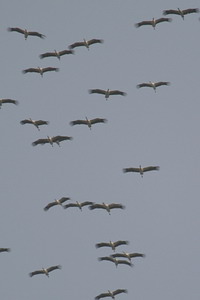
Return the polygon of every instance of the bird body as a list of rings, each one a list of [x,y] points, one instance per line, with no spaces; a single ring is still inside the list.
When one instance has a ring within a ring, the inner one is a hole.
[[[97,39],[85,40],[85,39],[81,42],[76,42],[70,45],[69,48],[72,49],[77,48],[75,47],[85,46],[89,51],[89,46],[96,43],[103,43],[103,40],[101,39]]]
[[[20,120],[20,124],[24,125],[25,124],[32,124],[39,130],[40,130],[39,126],[44,125],[48,125],[49,123],[48,121],[40,120],[32,120],[31,118],[29,119],[25,119],[21,121]]]
[[[53,143],[55,143],[59,146],[60,146],[60,142],[66,140],[71,140],[74,138],[67,136],[58,136],[50,137],[48,136],[47,138],[43,139],[39,139],[33,142],[32,145],[35,146],[39,144],[44,145],[42,144],[50,143],[53,147]]]
[[[64,55],[70,54],[74,54],[74,51],[72,50],[66,50],[58,51],[54,50],[54,52],[47,52],[40,55],[41,60],[42,59],[48,57],[57,57],[60,61],[60,57]]]
[[[160,86],[166,86],[170,85],[170,82],[164,82],[162,81],[158,82],[154,82],[150,81],[147,83],[142,83],[137,85],[137,88],[148,87],[149,87],[153,88],[156,93],[156,88]]]
[[[135,24],[136,27],[140,27],[146,25],[151,25],[155,30],[155,28],[158,23],[165,22],[170,22],[173,20],[170,18],[161,18],[157,19],[153,18],[152,20],[147,21],[143,21]]]
[[[71,121],[70,124],[71,126],[78,125],[87,125],[91,130],[92,125],[95,124],[100,123],[104,123],[108,121],[105,119],[99,118],[91,119],[89,120],[86,116],[86,120],[79,120]]]
[[[40,269],[42,270],[37,270],[28,274],[30,275],[28,276],[33,277],[35,275],[41,274],[45,274],[48,278],[49,276],[49,272],[50,272],[57,269],[61,269],[61,266],[59,265],[55,265],[57,266],[53,266],[46,269],[44,268]]]
[[[52,207],[56,205],[59,205],[63,207],[64,209],[63,203],[66,201],[71,199],[68,197],[63,197],[59,199],[54,201],[54,202],[49,203],[44,209],[46,211],[50,209]]]
[[[140,173],[141,177],[143,177],[143,173],[149,171],[158,170],[161,168],[158,166],[154,166],[144,167],[142,168],[140,164],[139,168],[133,168],[135,167],[131,168],[124,168],[123,171],[124,173],[131,172],[136,172]]]
[[[119,90],[114,90],[106,89],[108,90],[96,89],[90,89],[89,92],[90,94],[97,93],[97,94],[101,94],[105,95],[106,100],[110,97],[108,96],[115,95],[119,95],[126,96],[126,93]]]
[[[0,110],[2,106],[2,104],[6,103],[10,103],[13,104],[18,105],[18,101],[17,100],[9,99],[0,99]]]
[[[54,71],[58,72],[59,70],[59,68],[53,67],[47,67],[43,68],[39,67],[37,68],[29,68],[22,71],[22,73],[26,74],[27,73],[39,73],[43,78],[43,75],[45,72]]]
[[[199,9],[197,8],[188,9],[182,10],[179,8],[176,10],[172,9],[166,10],[163,11],[163,15],[173,14],[180,15],[184,21],[184,16],[188,14],[194,13],[198,13],[199,11]]]
[[[119,289],[112,291],[108,290],[108,292],[99,294],[99,295],[95,297],[95,300],[98,300],[105,297],[112,297],[110,298],[115,299],[115,296],[121,293],[127,293],[129,292],[125,289]]]
[[[102,204],[96,204],[98,203],[89,206],[90,210],[96,209],[100,208],[98,209],[104,209],[110,214],[111,209],[119,208],[121,209],[125,209],[125,206],[121,204],[111,203],[112,204],[107,204],[103,202]]]
[[[104,242],[98,243],[96,244],[96,248],[107,247],[111,247],[111,248],[114,252],[116,248],[117,247],[121,245],[128,245],[129,243],[128,241],[122,240],[117,240],[119,241],[111,242],[113,241],[108,242]]]
[[[82,212],[82,207],[86,206],[91,205],[94,203],[89,201],[81,202],[76,201],[76,203],[71,203],[64,206],[65,210],[67,208],[74,207],[78,207]]]

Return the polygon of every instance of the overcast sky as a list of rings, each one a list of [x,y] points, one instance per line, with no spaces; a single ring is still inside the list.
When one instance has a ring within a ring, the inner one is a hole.
[[[10,247],[12,252],[0,254],[0,298],[6,300],[65,299],[76,300],[91,300],[100,293],[121,288],[128,289],[128,294],[117,295],[116,299],[125,300],[135,299],[140,300],[199,299],[200,264],[199,259],[200,241],[199,236],[200,220],[199,216],[200,206],[200,139],[199,130],[200,120],[199,77],[200,29],[199,14],[186,15],[184,21],[178,15],[171,15],[172,22],[158,24],[155,30],[150,26],[134,27],[135,23],[162,17],[163,9],[194,8],[200,7],[199,1],[145,0],[136,1],[130,0],[19,0],[2,0],[0,17],[1,61],[1,97],[19,100],[19,105],[3,104],[0,113],[1,141],[0,145],[1,161],[0,183],[1,191],[0,228],[0,247]],[[121,264],[116,268],[112,262],[99,262],[98,257],[113,254],[110,248],[95,249],[95,243],[127,239],[129,245],[120,247],[115,251],[142,252],[147,257],[133,259],[134,268]],[[77,208],[64,209],[57,205],[46,212],[42,209],[49,203],[64,196],[72,198],[69,202],[92,201],[96,203],[120,203],[126,206],[124,210],[113,210],[110,215],[104,210],[90,210],[85,206],[82,212]],[[70,44],[92,38],[103,39],[105,43],[92,45],[88,51],[85,47],[74,48],[75,54],[62,56],[60,60],[53,57],[40,59],[39,54],[46,52],[67,49]],[[38,139],[57,135],[72,136],[74,140],[62,142],[60,147],[47,144],[33,147],[32,142]],[[98,117],[108,119],[107,123],[94,125],[91,130],[85,125],[70,126],[69,121],[86,118],[92,119]],[[89,94],[88,89],[117,89],[126,92],[127,96],[111,96],[107,101],[103,95]],[[160,166],[160,170],[145,173],[143,178],[137,173],[123,173],[122,168],[144,166]],[[19,27],[45,34],[46,39],[30,36],[26,41],[21,33],[7,31],[7,27]],[[59,67],[59,72],[45,73],[43,77],[35,73],[22,74],[23,69],[38,67]],[[159,87],[156,94],[152,88],[136,88],[137,84],[149,81],[169,81],[172,85]],[[29,278],[29,272],[59,264],[63,269],[53,271],[48,279],[44,274]],[[40,131],[30,124],[21,126],[20,121],[27,118],[49,120],[49,126],[42,126]]]

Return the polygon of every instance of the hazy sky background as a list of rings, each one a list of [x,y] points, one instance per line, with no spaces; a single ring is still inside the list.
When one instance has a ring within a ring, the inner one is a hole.
[[[172,16],[173,22],[158,24],[155,30],[149,26],[135,28],[134,23],[161,17],[164,9],[183,9],[200,7],[200,1],[144,0],[137,1],[129,0],[44,0],[24,1],[2,0],[1,5],[0,31],[1,45],[1,98],[17,99],[20,105],[5,104],[0,111],[1,142],[0,146],[1,158],[0,184],[1,188],[0,233],[0,247],[11,247],[11,253],[0,253],[0,297],[5,300],[49,299],[92,300],[97,295],[110,289],[124,288],[128,290],[128,294],[117,295],[115,299],[126,300],[135,299],[140,300],[199,299],[200,264],[199,259],[200,241],[199,237],[200,147],[199,127],[200,123],[199,75],[200,31],[199,14],[186,15],[184,21],[178,16]],[[94,245],[100,241],[128,240],[131,244],[117,248],[117,252],[122,251],[146,253],[146,257],[133,259],[134,267],[123,265],[117,267],[109,262],[99,262],[96,258],[113,253],[109,248],[96,249]],[[126,206],[126,210],[113,210],[109,216],[107,211],[71,208],[53,207],[47,213],[42,209],[49,203],[64,196],[70,197],[72,201],[117,202]],[[74,55],[63,56],[60,61],[56,58],[39,59],[40,53],[66,49],[70,44],[85,39],[99,38],[104,40],[103,44],[91,45],[89,52],[85,47],[76,48]],[[64,135],[72,136],[74,140],[61,142],[61,147],[48,145],[32,147],[31,142],[47,136]],[[90,95],[87,90],[92,88],[109,89],[118,89],[127,93],[127,97],[113,96],[106,101],[103,95]],[[137,173],[123,174],[122,168],[140,166],[159,165],[161,171],[145,173],[143,178]],[[86,118],[107,118],[108,123],[94,125],[91,130],[86,126],[70,126],[69,121]],[[7,31],[7,27],[20,27],[46,34],[45,40],[30,36],[26,41],[21,34]],[[45,73],[42,79],[39,74],[22,74],[23,68],[52,66],[61,68],[59,72]],[[171,81],[171,86],[158,88],[156,93],[150,88],[137,89],[136,84],[151,81]],[[63,268],[50,273],[50,278],[40,275],[30,278],[28,272],[58,264]],[[31,125],[21,125],[20,121],[27,118],[48,120],[50,125],[41,127],[40,132]]]

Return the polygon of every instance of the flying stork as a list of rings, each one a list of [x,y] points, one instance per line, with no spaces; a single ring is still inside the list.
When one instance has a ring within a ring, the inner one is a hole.
[[[136,172],[140,173],[141,177],[143,177],[143,173],[149,171],[158,170],[161,168],[158,166],[152,166],[144,167],[142,168],[140,164],[139,168],[133,168],[135,167],[128,168],[124,168],[123,171],[124,173],[131,172]]]
[[[48,125],[49,123],[48,121],[40,120],[32,120],[31,118],[29,119],[25,119],[21,121],[20,120],[20,124],[24,125],[25,124],[30,124],[34,125],[40,132],[40,130],[39,126],[44,125]]]
[[[154,82],[150,81],[147,83],[142,83],[137,85],[137,88],[148,87],[149,87],[153,88],[156,93],[156,88],[160,86],[169,86],[170,84],[170,82],[165,82],[159,81],[161,82]]]
[[[90,88],[89,93],[92,94],[94,93],[101,94],[105,95],[106,100],[110,97],[108,96],[115,95],[119,95],[124,96],[128,95],[126,93],[119,90],[114,90],[106,89],[108,90],[96,89],[91,89]]]
[[[66,140],[72,140],[73,138],[69,136],[58,136],[50,137],[48,135],[46,139],[39,139],[33,142],[32,145],[35,146],[39,144],[43,145],[47,143],[50,143],[52,146],[53,148],[53,143],[55,143],[59,146],[60,146],[60,142]]]
[[[8,31],[13,32],[17,32],[23,34],[25,38],[26,41],[27,39],[27,37],[30,36],[35,36],[39,37],[43,39],[45,38],[45,35],[41,34],[42,33],[31,31],[26,30],[28,29],[22,29],[17,27],[13,28],[14,27],[10,27],[9,26]]]
[[[153,18],[152,20],[147,21],[143,21],[135,24],[136,27],[140,27],[146,25],[151,25],[155,30],[155,28],[158,23],[165,22],[170,22],[173,20],[170,18],[161,18],[157,19]]]
[[[98,209],[105,209],[109,214],[110,216],[110,210],[113,209],[117,208],[121,209],[125,209],[125,206],[121,204],[114,204],[116,203],[107,204],[103,202],[102,204],[94,204],[89,206],[90,211],[91,210]]]
[[[22,71],[22,73],[26,74],[27,73],[34,73],[32,72],[37,73],[38,73],[42,76],[40,77],[43,77],[43,75],[45,72],[54,71],[58,72],[59,70],[59,68],[53,67],[47,67],[43,68],[40,67],[36,68],[29,68]]]
[[[91,205],[94,203],[89,201],[81,202],[76,201],[76,203],[73,203],[67,204],[63,207],[66,209],[72,207],[76,207],[80,209],[82,212],[82,207],[86,206]]]
[[[42,59],[48,57],[57,57],[60,61],[60,57],[64,55],[70,54],[74,54],[74,51],[72,50],[68,50],[58,51],[54,50],[54,52],[47,52],[39,55],[40,58]]]
[[[79,120],[71,121],[70,124],[71,126],[78,125],[87,125],[91,130],[91,128],[93,124],[102,123],[106,123],[107,121],[106,119],[100,118],[91,119],[89,120],[86,116],[86,120]]]
[[[166,10],[163,11],[163,15],[173,14],[178,15],[180,15],[184,21],[184,16],[188,14],[194,13],[198,13],[199,11],[199,9],[198,8],[194,8],[182,10],[181,11],[179,7],[177,10],[172,9]]]
[[[97,39],[85,40],[84,38],[83,42],[76,42],[70,45],[69,48],[69,49],[73,49],[77,47],[84,46],[89,50],[89,46],[93,44],[99,43],[103,43],[103,40],[101,39]]]
[[[99,295],[95,297],[95,300],[99,300],[99,299],[107,297],[112,297],[110,298],[115,299],[115,296],[121,293],[127,293],[129,292],[125,289],[119,289],[112,291],[108,290],[108,292],[99,294]]]
[[[122,251],[124,252],[120,253],[116,253],[111,255],[111,257],[115,258],[122,257],[127,258],[130,262],[131,260],[131,258],[140,257],[145,257],[145,254],[139,253],[130,253]]]
[[[50,272],[57,269],[61,269],[61,266],[59,265],[55,265],[57,266],[53,266],[46,269],[44,268],[40,269],[42,270],[37,270],[33,272],[29,273],[30,278],[31,277],[35,275],[41,274],[45,274],[48,278],[49,276],[49,272]]]
[[[61,198],[56,200],[55,198],[55,201],[50,203],[46,206],[44,208],[45,211],[49,210],[51,207],[58,205],[62,206],[64,209],[63,203],[68,200],[70,200],[70,198],[68,197],[63,197]]]
[[[117,247],[121,245],[128,245],[129,243],[129,241],[123,240],[117,240],[119,241],[111,242],[113,241],[107,242],[102,242],[98,243],[94,246],[96,246],[96,248],[107,247],[111,247],[111,248],[114,252],[116,248]]]
[[[124,260],[120,260],[111,256],[105,256],[103,257],[99,257],[98,260],[101,261],[110,261],[114,263],[116,267],[120,264],[124,264],[129,266],[132,267],[133,265],[130,261]]]
[[[2,106],[2,104],[7,103],[11,103],[17,105],[18,105],[18,101],[17,100],[9,99],[0,99],[0,110]]]

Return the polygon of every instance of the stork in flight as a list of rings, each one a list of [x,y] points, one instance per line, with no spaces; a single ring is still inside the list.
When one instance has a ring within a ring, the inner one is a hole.
[[[97,39],[85,40],[85,39],[81,42],[76,42],[70,45],[69,48],[69,49],[73,49],[77,47],[84,46],[89,50],[90,45],[98,43],[103,43],[103,40],[101,39]]]
[[[22,73],[26,74],[27,73],[38,73],[42,76],[40,77],[43,77],[43,74],[46,72],[54,71],[58,72],[59,70],[59,68],[53,67],[47,67],[43,68],[39,67],[37,68],[29,68],[22,71]]]
[[[170,84],[170,82],[165,82],[159,81],[161,82],[154,82],[150,81],[147,83],[142,83],[137,85],[137,88],[148,87],[153,88],[156,93],[156,88],[160,86],[169,86]]]
[[[145,257],[145,254],[139,253],[130,253],[122,251],[124,252],[120,253],[116,253],[111,255],[111,257],[116,258],[120,257],[127,258],[130,262],[131,260],[131,258],[140,257]]]
[[[99,300],[99,299],[107,297],[112,297],[110,298],[115,299],[115,296],[121,293],[127,293],[129,292],[125,289],[119,289],[112,291],[108,290],[108,292],[99,294],[99,295],[95,297],[95,300]]]
[[[2,104],[6,103],[10,103],[13,104],[18,105],[18,101],[17,100],[9,99],[0,99],[0,110],[2,106]]]
[[[22,29],[17,27],[13,28],[14,27],[10,27],[9,26],[8,31],[13,32],[17,32],[23,34],[25,38],[26,41],[27,39],[27,37],[30,36],[36,36],[43,39],[45,38],[45,35],[42,34],[38,32],[33,31],[29,31],[26,29]]]
[[[129,261],[125,260],[121,260],[113,257],[111,256],[105,256],[103,257],[99,257],[98,260],[101,261],[110,261],[114,263],[116,267],[120,264],[124,264],[129,266],[131,267],[134,265]]]
[[[60,61],[61,56],[70,54],[74,54],[74,51],[72,50],[68,50],[58,51],[54,50],[54,52],[47,52],[42,54],[41,53],[39,57],[42,59],[48,57],[57,57]]]
[[[152,166],[144,167],[142,168],[140,164],[139,168],[133,168],[135,167],[128,168],[124,168],[123,171],[124,173],[131,172],[135,172],[140,173],[141,177],[143,177],[143,173],[149,171],[158,170],[161,168],[158,166]]]
[[[153,18],[152,20],[144,21],[140,22],[135,24],[136,27],[140,27],[146,25],[151,25],[155,30],[156,25],[163,22],[170,22],[173,20],[170,18],[161,18],[157,19]]]
[[[106,119],[100,118],[91,119],[89,120],[86,116],[86,120],[79,120],[71,121],[70,124],[71,126],[78,125],[87,125],[91,130],[91,128],[93,124],[102,123],[106,123],[107,121]]]
[[[106,100],[110,97],[108,96],[115,95],[119,95],[124,96],[128,95],[126,93],[119,90],[114,90],[106,89],[108,90],[96,89],[91,89],[90,88],[89,93],[92,94],[94,93],[101,94],[105,95]]]
[[[184,21],[184,16],[188,14],[194,13],[198,13],[199,11],[199,9],[197,8],[193,8],[182,10],[179,8],[176,10],[172,9],[166,10],[163,11],[163,15],[173,14],[178,15],[180,15]]]
[[[74,138],[67,136],[57,136],[51,137],[47,136],[47,138],[43,139],[39,139],[33,142],[32,145],[35,146],[39,144],[43,145],[47,143],[51,144],[53,148],[53,143],[55,143],[59,146],[60,146],[60,142],[66,140],[71,140]]]
[[[45,212],[46,211],[50,209],[52,207],[58,205],[62,206],[64,208],[63,204],[66,200],[67,201],[71,199],[68,197],[63,197],[61,198],[54,201],[55,202],[48,203],[48,205],[44,207]]]
[[[45,274],[48,278],[49,276],[49,272],[50,272],[57,269],[61,269],[61,266],[59,265],[55,265],[57,266],[53,266],[46,269],[44,268],[40,269],[42,270],[37,270],[28,274],[30,275],[28,276],[33,277],[35,275],[41,274]]]
[[[112,204],[107,204],[103,202],[102,204],[94,204],[89,206],[90,211],[91,210],[98,209],[105,209],[109,214],[110,215],[111,208],[112,209],[118,208],[121,209],[125,209],[125,206],[121,204],[111,203]]]
[[[95,244],[96,248],[106,247],[110,247],[114,252],[116,248],[117,247],[121,245],[128,245],[129,243],[129,241],[123,240],[117,240],[119,241],[111,242],[113,241],[107,242],[103,242],[97,243],[96,246]]]
[[[32,120],[31,118],[29,119],[25,119],[21,121],[20,120],[20,124],[24,125],[25,124],[30,124],[34,125],[40,132],[40,130],[39,126],[44,125],[48,125],[49,123],[48,121],[40,120]]]
[[[90,201],[80,202],[76,201],[75,203],[70,203],[65,205],[64,208],[66,209],[72,207],[76,207],[80,209],[82,212],[82,207],[86,206],[91,205],[94,203]]]

